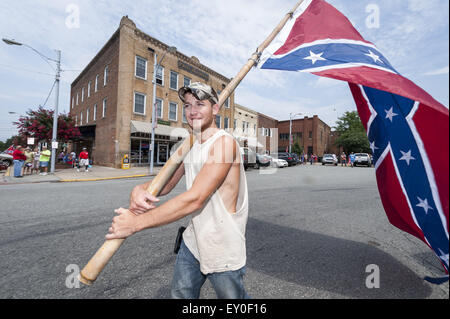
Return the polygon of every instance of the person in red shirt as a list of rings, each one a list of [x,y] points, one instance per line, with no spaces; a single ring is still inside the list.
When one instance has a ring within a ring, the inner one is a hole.
[[[14,171],[14,177],[19,178],[23,177],[22,174],[22,168],[26,159],[26,157],[23,151],[22,150],[22,146],[18,145],[20,146],[17,146],[12,155],[13,155]]]
[[[81,153],[79,155],[79,166],[77,170],[78,172],[80,171],[79,168],[81,166],[85,166],[85,172],[88,172],[89,160],[89,155],[86,148],[83,148]]]

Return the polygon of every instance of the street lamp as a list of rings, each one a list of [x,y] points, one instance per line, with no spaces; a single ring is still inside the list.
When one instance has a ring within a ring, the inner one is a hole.
[[[156,75],[157,71],[161,66],[163,60],[167,53],[175,53],[177,50],[177,48],[173,46],[166,50],[157,64],[157,55],[154,49],[148,48],[154,55],[154,59],[153,80],[152,79],[153,86],[152,117],[151,119],[152,123],[151,127],[152,131],[151,138],[150,161],[150,174],[153,174],[154,158],[154,147],[155,133],[155,129],[156,121],[155,123],[156,113]]]
[[[295,113],[297,114],[290,113],[290,119],[289,136],[289,153],[291,153],[292,136],[292,120],[295,116],[302,115],[302,113]]]
[[[61,50],[56,50],[57,55],[57,59],[52,59],[47,57],[35,49],[28,45],[12,40],[3,38],[2,41],[9,45],[26,46],[38,54],[42,58],[51,66],[51,65],[48,61],[56,62],[56,66],[55,85],[56,89],[55,100],[55,108],[53,116],[52,140],[52,144],[51,149],[52,149],[51,156],[51,168],[50,172],[54,173],[55,169],[56,149],[54,147],[57,140],[57,125],[58,115],[59,93],[60,71],[61,54]]]

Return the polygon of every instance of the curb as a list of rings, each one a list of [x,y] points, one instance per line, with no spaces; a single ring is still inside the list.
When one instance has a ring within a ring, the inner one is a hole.
[[[149,174],[141,174],[139,175],[130,175],[126,176],[108,177],[98,178],[80,179],[60,179],[59,182],[76,182],[95,181],[108,180],[119,179],[132,178],[141,177],[152,176],[156,176],[156,174],[151,175]]]

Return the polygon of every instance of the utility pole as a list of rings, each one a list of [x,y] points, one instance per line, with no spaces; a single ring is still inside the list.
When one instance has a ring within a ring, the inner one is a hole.
[[[56,142],[57,144],[57,127],[58,116],[59,94],[60,72],[61,52],[61,50],[56,50],[57,54],[56,67],[57,67],[56,71],[55,82],[55,88],[56,92],[55,93],[55,107],[53,117],[52,141],[51,150],[52,148],[51,157],[51,168],[50,172],[53,173],[55,172],[55,166],[57,147]]]

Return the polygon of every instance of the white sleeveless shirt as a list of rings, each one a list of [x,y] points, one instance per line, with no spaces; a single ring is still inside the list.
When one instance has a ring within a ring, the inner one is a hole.
[[[203,274],[207,274],[215,272],[233,271],[242,268],[246,263],[246,242],[245,237],[246,225],[248,217],[248,191],[246,177],[243,165],[242,153],[238,152],[241,157],[240,168],[240,175],[239,186],[239,191],[235,213],[230,213],[225,206],[218,190],[213,193],[206,204],[202,209],[193,213],[192,218],[183,234],[183,240],[190,251],[200,263],[200,269]],[[218,138],[225,135],[234,139],[234,137],[221,129],[202,144],[196,141],[184,160],[186,183],[187,189],[190,189],[197,175],[200,171],[208,158],[210,148]]]

